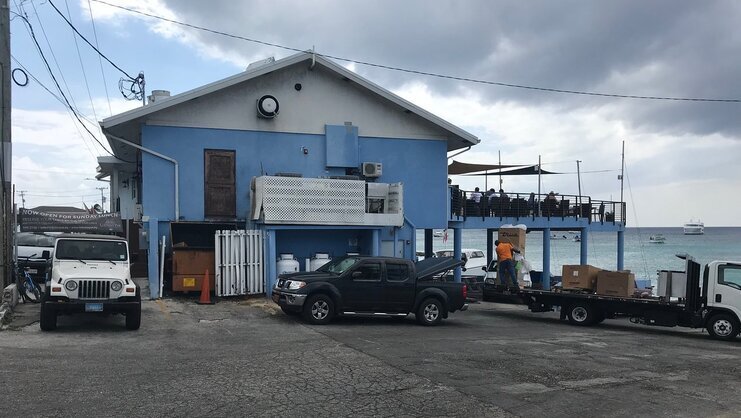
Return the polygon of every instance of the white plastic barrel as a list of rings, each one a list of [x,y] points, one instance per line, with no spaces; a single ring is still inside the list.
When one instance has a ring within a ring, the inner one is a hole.
[[[297,272],[299,271],[299,263],[296,259],[293,254],[289,253],[281,253],[277,261],[277,272],[280,276],[280,274]]]
[[[312,258],[310,262],[310,271],[315,271],[320,267],[329,262],[331,259],[328,253],[316,253]]]

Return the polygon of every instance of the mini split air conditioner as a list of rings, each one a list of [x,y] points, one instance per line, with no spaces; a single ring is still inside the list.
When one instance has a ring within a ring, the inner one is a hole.
[[[363,162],[361,168],[362,176],[370,178],[380,177],[382,174],[382,164],[374,162]]]

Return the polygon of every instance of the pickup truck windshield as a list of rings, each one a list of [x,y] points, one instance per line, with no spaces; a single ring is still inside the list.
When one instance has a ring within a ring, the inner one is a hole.
[[[57,242],[55,254],[55,259],[80,260],[122,261],[127,261],[127,250],[126,243],[121,241],[87,240],[82,240],[64,239]]]
[[[341,274],[349,269],[357,263],[361,259],[353,257],[348,257],[346,258],[341,258],[335,259],[324,265],[318,268],[316,271],[333,273],[336,274]]]

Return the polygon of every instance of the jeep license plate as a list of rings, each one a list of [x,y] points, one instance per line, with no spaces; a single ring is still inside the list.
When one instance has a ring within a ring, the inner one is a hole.
[[[85,311],[88,312],[102,312],[103,310],[103,304],[101,303],[86,303],[85,306]]]
[[[30,274],[37,274],[38,272],[38,270],[33,268],[28,268],[26,271]]]

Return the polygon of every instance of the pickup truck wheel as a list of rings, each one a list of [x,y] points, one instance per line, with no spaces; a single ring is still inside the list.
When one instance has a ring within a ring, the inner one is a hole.
[[[739,323],[735,318],[728,314],[717,314],[709,320],[706,327],[711,337],[721,340],[733,340],[739,333]]]
[[[323,294],[319,294],[310,297],[305,303],[303,313],[303,318],[308,322],[312,324],[321,325],[328,324],[333,318],[335,314],[334,302],[327,296]]]
[[[568,314],[568,319],[571,324],[581,326],[588,326],[594,324],[597,320],[597,314],[591,306],[579,303],[577,303],[569,307]]]
[[[438,299],[430,298],[423,301],[418,308],[416,315],[417,321],[421,324],[427,326],[437,325],[442,321],[443,313],[442,306]]]
[[[40,329],[43,331],[52,331],[56,329],[57,325],[57,315],[53,308],[48,307],[46,303],[42,303],[40,311]]]

